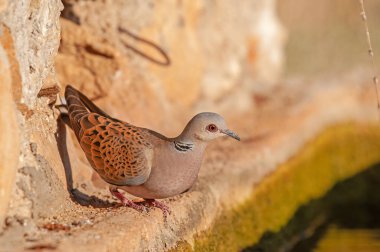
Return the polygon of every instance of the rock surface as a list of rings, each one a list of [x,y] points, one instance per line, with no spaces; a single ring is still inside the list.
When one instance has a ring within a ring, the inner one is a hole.
[[[136,2],[114,1],[103,1],[99,2],[66,0],[62,23],[62,38],[60,52],[56,60],[59,79],[62,85],[72,83],[94,98],[102,97],[97,102],[117,117],[133,121],[137,124],[161,130],[168,134],[176,134],[180,128],[196,110],[216,110],[222,114],[230,113],[232,103],[236,111],[241,111],[252,106],[250,94],[254,83],[261,80],[267,86],[277,80],[282,68],[282,50],[284,43],[284,32],[275,15],[275,1],[240,1],[239,6],[232,6],[229,1],[218,1],[214,3],[202,0],[190,1],[169,1],[157,4],[153,1]],[[164,50],[170,59],[170,65],[161,65],[168,62],[158,48]],[[164,122],[176,117],[171,126]],[[148,57],[155,59],[162,64],[153,63]]]
[[[0,10],[1,74],[1,101],[2,105],[0,126],[1,132],[1,179],[0,187],[2,195],[0,205],[0,220],[3,227],[4,209],[8,209],[7,216],[18,216],[22,218],[31,218],[33,214],[32,200],[37,201],[27,194],[35,190],[29,186],[36,182],[30,181],[27,170],[45,172],[37,165],[37,161],[30,150],[33,145],[32,137],[37,132],[41,132],[45,135],[55,133],[55,120],[51,110],[46,106],[47,102],[45,98],[38,99],[38,94],[43,86],[56,86],[54,63],[54,57],[58,51],[60,33],[59,16],[63,5],[58,1],[34,1],[22,0],[20,1],[2,1]],[[56,148],[56,144],[51,144],[51,147]],[[49,185],[49,181],[44,181]]]
[[[15,103],[12,98],[12,77],[10,67],[12,63],[8,57],[5,49],[8,45],[4,43],[0,48],[0,105],[1,109],[0,116],[0,140],[0,145],[2,149],[0,153],[0,197],[3,203],[0,203],[0,221],[3,222],[8,207],[7,203],[11,195],[12,188],[15,180],[16,171],[19,155],[18,156],[19,148],[19,132],[16,109]],[[9,35],[6,39],[4,33],[2,41],[10,39]]]

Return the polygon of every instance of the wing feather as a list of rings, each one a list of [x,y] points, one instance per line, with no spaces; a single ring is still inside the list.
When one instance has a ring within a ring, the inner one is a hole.
[[[68,86],[65,93],[71,125],[89,162],[94,169],[106,182],[117,185],[139,185],[144,183],[148,178],[150,174],[153,155],[153,146],[149,140],[149,132],[111,117],[95,105],[82,93],[70,86]]]

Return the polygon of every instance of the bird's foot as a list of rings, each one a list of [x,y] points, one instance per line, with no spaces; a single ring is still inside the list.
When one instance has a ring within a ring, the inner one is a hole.
[[[148,206],[158,208],[162,210],[165,220],[166,219],[168,214],[170,215],[171,213],[171,211],[169,207],[162,203],[154,199],[145,199],[145,203],[146,202]]]
[[[133,201],[126,199],[122,201],[122,203],[124,206],[132,208],[140,212],[144,212],[147,211],[146,207],[142,205],[134,203]]]
[[[116,189],[114,188],[110,188],[110,190],[111,194],[120,200],[123,206],[129,207],[136,210],[140,212],[143,212],[147,210],[145,206],[138,204],[137,204],[131,200],[128,199],[121,193]]]

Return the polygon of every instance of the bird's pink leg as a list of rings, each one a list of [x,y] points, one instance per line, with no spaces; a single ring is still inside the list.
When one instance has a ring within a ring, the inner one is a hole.
[[[154,199],[145,199],[146,203],[150,206],[155,207],[161,209],[165,218],[166,218],[169,213],[170,216],[171,212],[171,211],[169,207],[162,203]]]
[[[139,205],[130,200],[125,197],[124,196],[123,194],[119,192],[117,188],[113,187],[110,187],[110,191],[112,195],[119,199],[123,205],[134,209],[140,212],[143,212],[145,209],[145,207],[141,205]]]

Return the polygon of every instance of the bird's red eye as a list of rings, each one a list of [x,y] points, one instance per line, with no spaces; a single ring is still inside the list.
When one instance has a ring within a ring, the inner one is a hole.
[[[215,124],[211,124],[207,126],[207,130],[211,132],[216,132],[218,129],[216,125]]]

